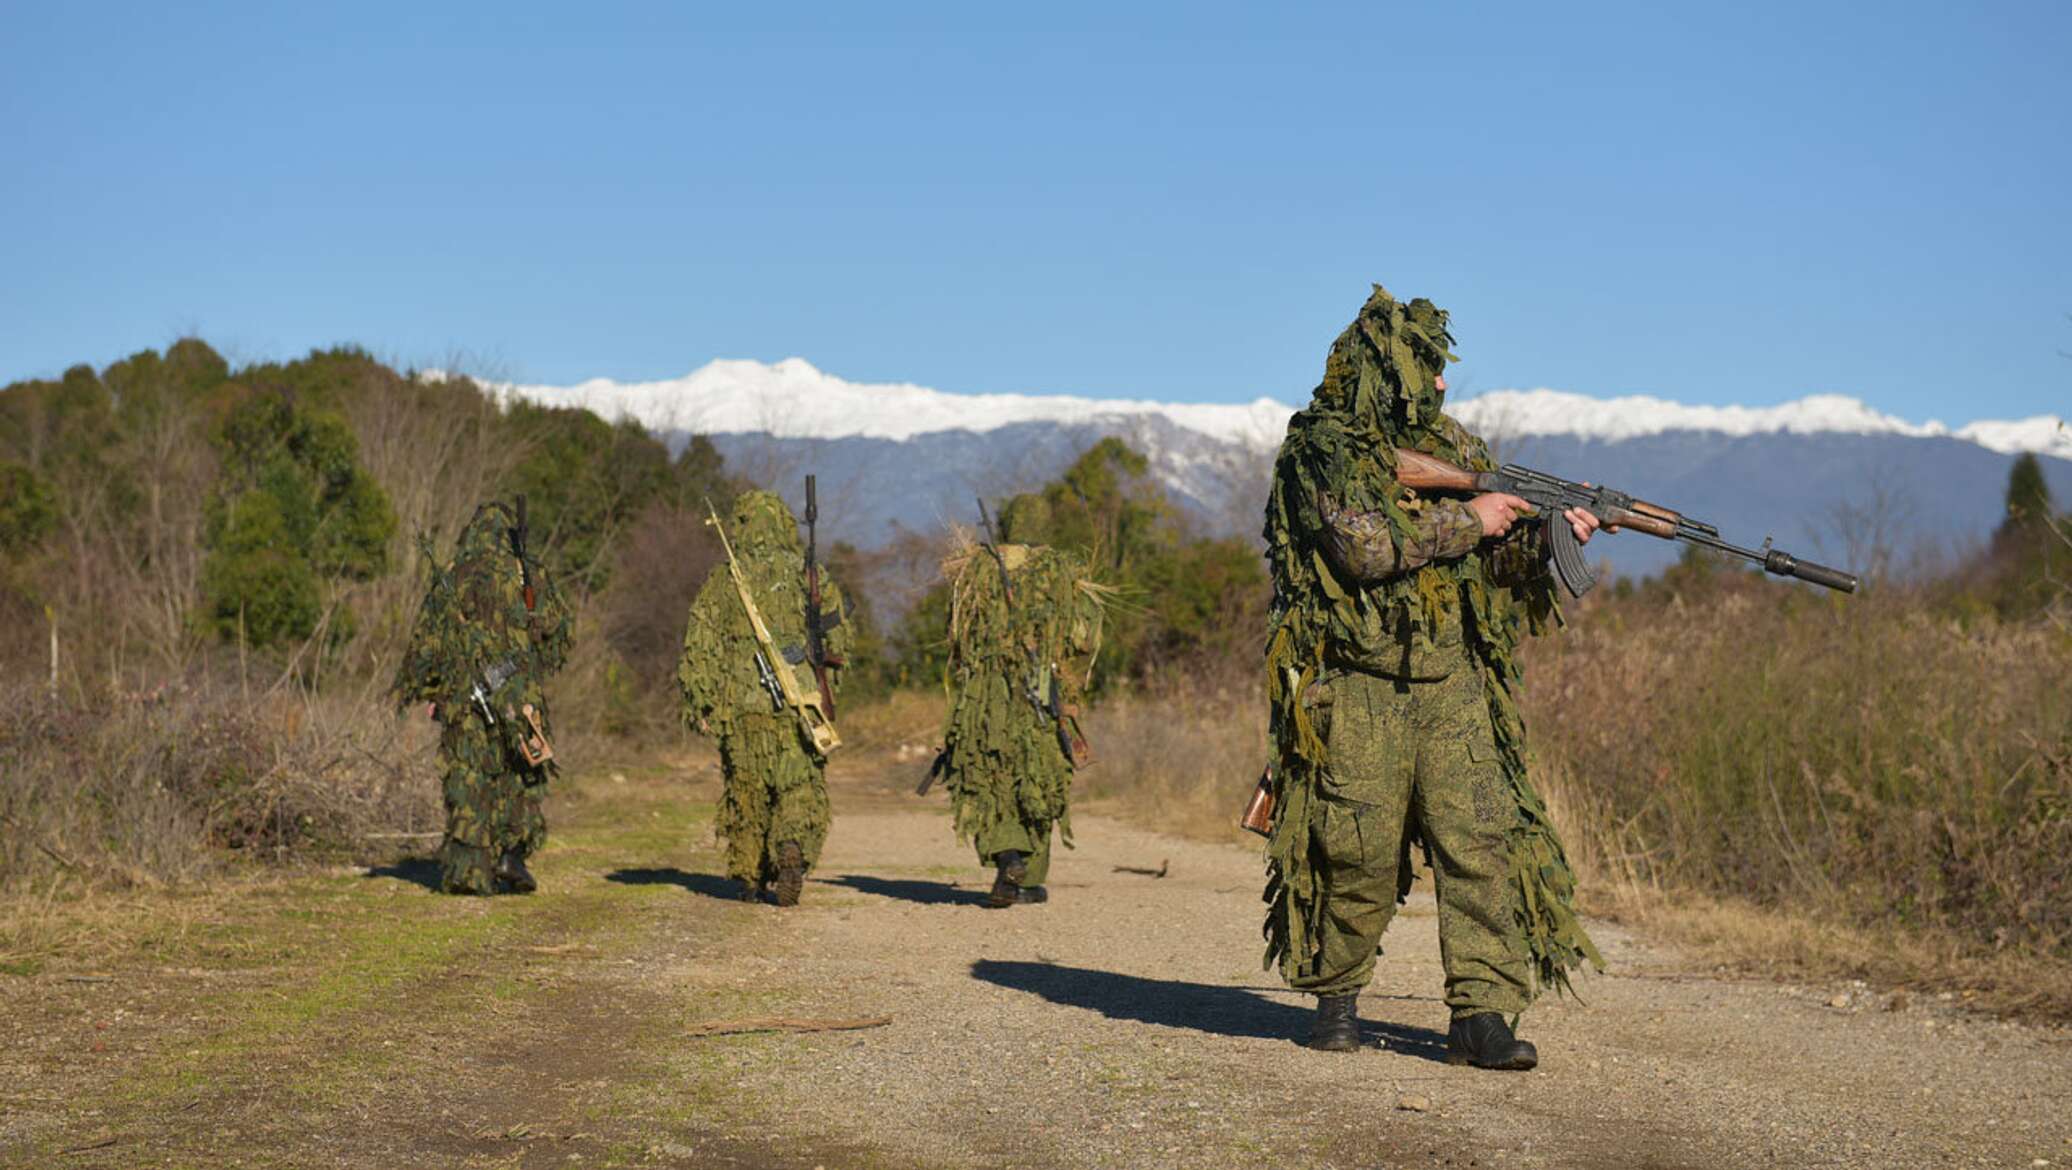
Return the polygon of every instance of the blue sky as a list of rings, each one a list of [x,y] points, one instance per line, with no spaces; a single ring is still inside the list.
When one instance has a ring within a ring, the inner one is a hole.
[[[453,364],[523,381],[673,377],[716,357],[802,357],[852,380],[909,380],[957,391],[1053,391],[1208,401],[1306,397],[1329,342],[1376,280],[1453,309],[1467,390],[1528,385],[1750,405],[1837,391],[1912,418],[2004,417],[2072,409],[2072,158],[2064,131],[2072,100],[2072,4],[1218,5],[64,5],[0,3],[0,382],[113,359],[194,331],[243,360],[351,340],[403,364]]]

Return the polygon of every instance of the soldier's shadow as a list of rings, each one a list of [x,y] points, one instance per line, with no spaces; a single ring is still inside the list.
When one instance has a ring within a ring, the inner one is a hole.
[[[398,860],[389,864],[369,866],[363,877],[370,879],[390,879],[418,885],[434,892],[441,890],[441,867],[436,857],[412,857]]]
[[[1147,978],[1041,962],[981,960],[972,963],[973,978],[1036,995],[1056,1004],[1096,1011],[1107,1017],[1234,1037],[1284,1040],[1299,1044],[1305,1040],[1313,1017],[1309,1009],[1278,1002],[1246,988]],[[1362,1020],[1362,1041],[1382,1043],[1391,1051],[1442,1064],[1446,1060],[1445,1035],[1432,1030],[1382,1021]]]
[[[835,878],[814,879],[823,884],[841,886],[867,893],[927,905],[962,905],[981,906],[987,902],[987,891],[959,887],[951,883],[913,879],[892,879],[854,874],[845,874]]]
[[[727,901],[741,901],[743,892],[742,884],[725,876],[690,872],[674,867],[660,868],[621,868],[605,875],[605,881],[630,885],[676,885],[692,893]]]

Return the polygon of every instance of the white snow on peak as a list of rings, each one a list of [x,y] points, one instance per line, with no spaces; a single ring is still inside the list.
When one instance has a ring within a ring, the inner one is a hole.
[[[2072,460],[2072,425],[2053,415],[2011,421],[1981,420],[1953,429],[1938,421],[1915,423],[1877,411],[1856,398],[1823,393],[1768,407],[1686,405],[1646,395],[1602,399],[1548,389],[1492,391],[1453,405],[1454,416],[1482,434],[1500,436],[1562,435],[1613,441],[1682,430],[1715,432],[1738,436],[1765,433],[1847,433],[1959,438],[2001,453],[2031,451]]]
[[[1179,426],[1225,440],[1261,447],[1277,444],[1292,409],[1265,397],[1247,405],[1161,403],[1147,400],[1099,399],[1065,395],[953,394],[908,383],[854,383],[824,372],[795,356],[770,365],[752,360],[715,360],[681,378],[634,384],[595,379],[572,386],[501,385],[499,392],[545,405],[586,407],[609,419],[628,414],[652,429],[713,433],[766,433],[782,437],[825,438],[860,436],[900,440],[927,433],[956,430],[985,431],[1020,422],[1084,422],[1120,416],[1163,415]]]
[[[1269,449],[1277,445],[1295,408],[1265,396],[1247,404],[1164,403],[1138,399],[1100,399],[1067,395],[955,394],[907,383],[861,383],[846,381],[794,356],[772,364],[751,360],[719,359],[677,379],[630,383],[595,378],[572,386],[500,384],[497,393],[550,406],[580,406],[607,418],[631,416],[653,430],[717,434],[762,433],[794,438],[872,437],[898,440],[945,430],[987,431],[1022,422],[1080,423],[1134,416],[1162,416],[1179,427],[1252,448]],[[1687,405],[1643,394],[1604,399],[1545,389],[1497,390],[1452,403],[1452,414],[1480,433],[1504,437],[1559,435],[1613,441],[1687,429],[1741,436],[1762,433],[1839,433],[1953,437],[2004,453],[2032,451],[2072,460],[2072,426],[2056,416],[1977,421],[1953,429],[1937,421],[1916,423],[1877,411],[1855,398],[1823,393],[1768,407]]]

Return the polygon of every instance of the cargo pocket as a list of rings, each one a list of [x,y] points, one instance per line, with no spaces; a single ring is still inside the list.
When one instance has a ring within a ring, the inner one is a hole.
[[[1325,739],[1327,757],[1320,784],[1326,797],[1371,805],[1386,804],[1390,778],[1398,771],[1409,748],[1401,731],[1389,716],[1390,706],[1376,712],[1376,689],[1393,686],[1389,681],[1354,673],[1344,673],[1331,678],[1330,734]]]
[[[1371,807],[1358,802],[1325,799],[1318,802],[1318,810],[1312,830],[1316,848],[1334,870],[1365,869],[1370,865],[1369,850],[1374,821]]]
[[[1467,777],[1476,818],[1485,824],[1501,823],[1517,815],[1516,802],[1509,798],[1508,788],[1494,743],[1485,738],[1475,736],[1468,739],[1465,748],[1471,766]]]

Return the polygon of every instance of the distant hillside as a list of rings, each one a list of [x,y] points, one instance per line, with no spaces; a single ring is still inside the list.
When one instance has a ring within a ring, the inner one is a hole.
[[[884,543],[901,527],[922,531],[973,517],[973,495],[998,497],[1048,481],[1097,438],[1119,435],[1150,458],[1156,477],[1210,534],[1254,534],[1270,458],[1293,407],[1264,398],[1247,405],[1180,404],[1035,395],[958,395],[911,385],[853,384],[793,358],[773,365],[747,361],[714,362],[681,379],[630,385],[596,379],[573,387],[503,386],[500,394],[543,403],[586,406],[608,417],[631,414],[679,445],[692,433],[709,433],[732,469],[792,493],[805,470],[820,475],[828,529],[866,548]],[[2056,418],[1910,423],[1841,396],[1816,396],[1772,407],[1696,407],[1640,396],[1605,400],[1547,390],[1492,392],[1456,405],[1459,417],[1493,439],[1502,457],[1568,476],[1606,482],[1713,522],[1732,540],[1753,545],[1769,534],[1794,551],[1841,560],[1859,554],[1873,518],[1885,527],[1876,539],[1902,553],[1921,545],[1961,551],[1997,525],[2009,463],[2017,451],[2038,451],[2057,499],[2072,502],[2072,429]],[[1651,573],[1678,555],[1674,546],[1628,535],[1600,547],[1620,571]]]

